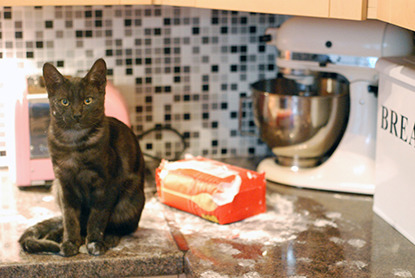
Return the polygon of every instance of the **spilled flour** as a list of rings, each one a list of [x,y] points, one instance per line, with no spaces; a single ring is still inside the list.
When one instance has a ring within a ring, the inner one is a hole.
[[[331,226],[337,228],[337,224],[332,221],[324,219],[318,219],[314,222],[314,226],[318,227],[322,227]]]
[[[366,245],[366,241],[365,241],[361,239],[352,239],[346,240],[336,237],[331,237],[330,240],[331,241],[337,244],[344,244],[346,243],[358,249],[361,248],[362,248]]]
[[[223,275],[218,273],[211,270],[205,272],[200,275],[201,278],[226,278],[230,276],[227,275]]]
[[[227,275],[220,274],[211,270],[210,270],[201,274],[200,278],[228,278],[231,276]],[[257,272],[247,272],[249,273],[245,273],[241,276],[239,277],[244,278],[259,278],[264,277]]]
[[[347,243],[354,247],[359,248],[361,248],[365,246],[366,245],[366,241],[359,239],[351,239],[347,241]]]
[[[362,261],[354,260],[356,261],[340,261],[335,264],[338,266],[347,266],[351,268],[354,268],[358,270],[362,270],[366,268],[368,265],[368,264]]]
[[[191,246],[200,257],[202,262],[208,262],[212,265],[202,265],[205,271],[200,277],[260,277],[266,273],[261,273],[259,266],[268,266],[271,260],[277,260],[272,263],[273,267],[278,267],[280,257],[273,257],[278,250],[282,252],[281,259],[286,261],[288,272],[286,277],[306,277],[296,272],[302,270],[294,268],[297,264],[307,268],[313,268],[314,258],[313,248],[317,248],[316,245],[321,244],[321,238],[327,235],[327,239],[337,245],[338,250],[342,250],[346,247],[355,251],[367,247],[368,243],[364,239],[354,238],[340,238],[341,233],[337,233],[343,223],[343,217],[340,212],[332,211],[325,212],[323,207],[318,202],[300,200],[297,196],[268,193],[266,197],[267,205],[267,212],[248,218],[238,222],[225,225],[215,224],[199,217],[186,213],[173,213],[174,221]],[[347,268],[355,273],[366,272],[369,266],[364,257],[355,256],[351,258],[339,256],[337,261],[329,262],[331,268]],[[215,268],[216,264],[221,265],[222,261],[234,264],[244,272],[234,276],[228,272],[222,273],[219,268]],[[321,248],[332,248],[333,244],[329,244]],[[330,235],[340,235],[338,237]]]
[[[197,233],[206,235],[206,239],[213,237],[218,238],[241,239],[250,242],[260,242],[265,245],[269,245],[295,239],[297,234],[308,229],[310,222],[308,211],[296,212],[294,205],[297,200],[296,197],[281,195],[275,193],[267,195],[268,212],[254,216],[238,222],[226,225],[219,225],[205,220],[199,217],[184,213],[175,213],[176,223],[180,223],[180,231],[186,235]]]
[[[233,246],[229,244],[221,243],[216,246],[218,252],[225,253],[231,255],[236,255],[241,253],[241,251],[233,248]]]
[[[402,269],[393,269],[393,273],[395,277],[411,278],[413,277],[410,271],[409,271]]]

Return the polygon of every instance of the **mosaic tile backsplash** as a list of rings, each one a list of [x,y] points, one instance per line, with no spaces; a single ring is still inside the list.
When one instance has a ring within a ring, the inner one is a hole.
[[[277,72],[275,65],[276,49],[259,41],[259,36],[263,35],[266,28],[280,25],[285,20],[286,16],[166,6],[69,6],[65,7],[0,7],[0,64],[13,60],[32,74],[40,74],[44,62],[52,62],[63,74],[76,75],[89,69],[96,59],[102,57],[106,60],[108,68],[108,78],[121,92],[127,101],[134,131],[137,135],[156,126],[166,126],[174,128],[185,137],[187,144],[186,153],[216,158],[233,156],[264,155],[269,151],[256,137],[243,136],[238,130],[239,98],[250,94],[250,84],[261,79],[275,77]],[[173,131],[155,131],[142,138],[140,143],[144,152],[161,157],[171,158],[182,149],[181,140]],[[252,116],[244,113],[244,124],[252,127]],[[2,81],[6,82],[2,72],[0,79],[0,90]]]

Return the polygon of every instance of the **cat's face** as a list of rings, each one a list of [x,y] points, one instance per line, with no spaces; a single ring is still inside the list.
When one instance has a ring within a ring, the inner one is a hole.
[[[92,68],[84,78],[76,78],[68,79],[62,76],[54,66],[48,63],[43,66],[43,75],[48,93],[51,115],[54,119],[56,123],[60,128],[72,130],[79,130],[92,127],[100,123],[104,115],[105,86],[106,84],[106,66],[104,60],[101,59],[96,61]]]

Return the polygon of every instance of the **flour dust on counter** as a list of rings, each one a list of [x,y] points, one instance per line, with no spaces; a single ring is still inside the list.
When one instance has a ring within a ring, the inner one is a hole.
[[[202,233],[209,236],[205,238],[216,237],[242,240],[249,242],[260,242],[266,245],[270,245],[275,243],[288,241],[294,239],[298,233],[306,230],[310,223],[307,217],[308,212],[294,212],[294,206],[295,198],[290,197],[277,194],[267,194],[267,205],[269,209],[269,204],[273,204],[272,209],[266,212],[246,219],[242,221],[226,225],[219,226],[211,223],[201,218],[195,217],[190,217],[186,214],[175,214],[176,220],[180,224],[180,231],[187,236],[195,233]],[[233,250],[228,250],[231,254],[233,251],[238,252],[238,250]],[[223,244],[220,248],[225,247]]]
[[[10,181],[7,169],[1,169],[0,172],[0,252],[0,263],[5,258],[13,259],[19,257],[21,249],[18,245],[18,240],[21,234],[24,229],[46,219],[58,216],[59,214],[56,202],[53,201],[54,199],[51,195],[41,196],[47,192],[42,190],[42,195],[31,192],[26,192],[32,195],[31,198],[32,202],[30,206],[24,208],[24,214],[21,210],[21,205],[27,201],[25,200],[16,200],[17,193],[14,184]]]
[[[181,212],[172,208],[166,208],[168,217],[179,223],[178,228],[186,240],[189,250],[186,254],[190,273],[195,277],[317,277],[324,272],[327,276],[321,277],[367,277],[370,270],[370,261],[367,256],[370,249],[366,235],[362,235],[361,231],[364,227],[354,226],[347,220],[348,216],[336,209],[328,210],[312,198],[305,197],[268,190],[267,195],[267,212],[227,225],[218,225],[189,214]],[[232,273],[223,269],[233,269]],[[346,227],[348,233],[344,233]]]
[[[412,278],[413,277],[410,271],[402,269],[393,269],[393,275],[396,277],[408,278]]]

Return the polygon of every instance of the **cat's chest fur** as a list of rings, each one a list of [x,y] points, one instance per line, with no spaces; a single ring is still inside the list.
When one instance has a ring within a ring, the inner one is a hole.
[[[99,128],[90,128],[78,130],[63,130],[55,126],[52,121],[49,137],[49,143],[55,174],[61,179],[71,181],[70,184],[85,186],[91,184],[91,179],[95,179],[100,178],[104,179],[108,182],[113,175],[109,174],[114,171],[108,162],[112,159],[113,151],[109,143],[109,128],[105,118]]]

